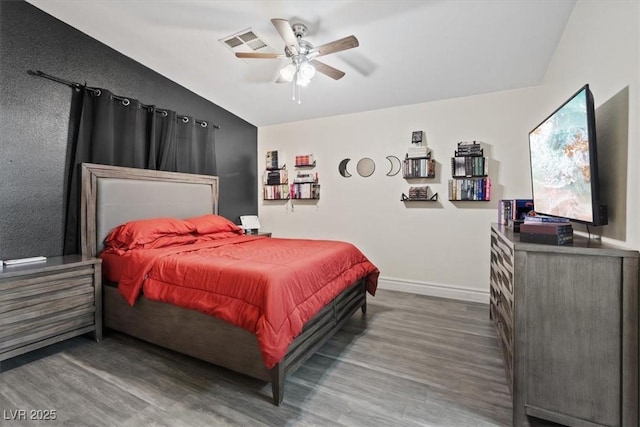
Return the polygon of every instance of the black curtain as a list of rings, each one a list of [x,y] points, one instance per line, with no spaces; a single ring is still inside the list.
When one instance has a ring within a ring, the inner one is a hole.
[[[80,202],[81,164],[86,162],[109,165],[210,175],[216,174],[214,126],[192,118],[179,116],[175,111],[157,109],[153,106],[143,105],[138,100],[117,96],[105,89],[82,87],[74,90],[71,109],[66,174],[66,214],[64,254],[80,253]]]

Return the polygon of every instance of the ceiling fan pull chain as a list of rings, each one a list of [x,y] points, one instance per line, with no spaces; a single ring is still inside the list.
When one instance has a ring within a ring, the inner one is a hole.
[[[296,77],[294,74],[294,77],[292,81],[292,100],[295,101],[296,99]]]

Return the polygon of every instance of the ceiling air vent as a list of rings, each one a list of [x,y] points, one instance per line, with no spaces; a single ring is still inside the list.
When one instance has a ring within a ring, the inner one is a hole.
[[[228,47],[232,49],[238,46],[243,44],[242,40],[236,37],[232,37],[232,38],[223,41],[226,43]]]
[[[239,38],[245,42],[248,42],[257,38],[257,37],[253,31],[248,30],[248,31],[243,33],[243,34],[238,35]]]
[[[219,41],[234,52],[262,52],[273,51],[264,40],[260,37],[250,28],[221,39]]]

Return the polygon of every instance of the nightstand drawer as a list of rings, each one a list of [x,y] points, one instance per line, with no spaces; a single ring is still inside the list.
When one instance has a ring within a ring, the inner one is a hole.
[[[10,304],[19,300],[29,301],[29,297],[34,297],[30,300],[41,299],[60,298],[80,287],[88,285],[93,288],[93,268],[84,268],[61,273],[48,275],[44,274],[27,275],[23,278],[15,280],[4,280],[0,279],[0,313],[6,311]]]
[[[100,341],[102,332],[101,309],[101,299],[100,260],[75,256],[49,258],[46,262],[5,268],[0,273],[0,361],[58,341],[89,332],[94,332],[96,339]]]

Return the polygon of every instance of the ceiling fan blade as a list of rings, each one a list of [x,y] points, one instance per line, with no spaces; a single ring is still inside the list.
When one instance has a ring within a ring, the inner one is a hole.
[[[335,41],[316,47],[311,50],[310,54],[314,57],[316,57],[338,52],[357,47],[359,46],[358,40],[355,36],[351,35]]]
[[[334,79],[334,80],[338,80],[342,78],[345,74],[345,73],[335,68],[317,60],[314,60],[310,63],[315,67],[316,71],[324,74]]]
[[[271,53],[249,52],[236,52],[235,55],[239,58],[244,58],[267,59],[277,59],[286,58],[286,55],[283,54]]]
[[[296,37],[288,20],[276,18],[270,20],[282,38],[285,42],[290,51],[296,54],[300,51],[298,41]]]

